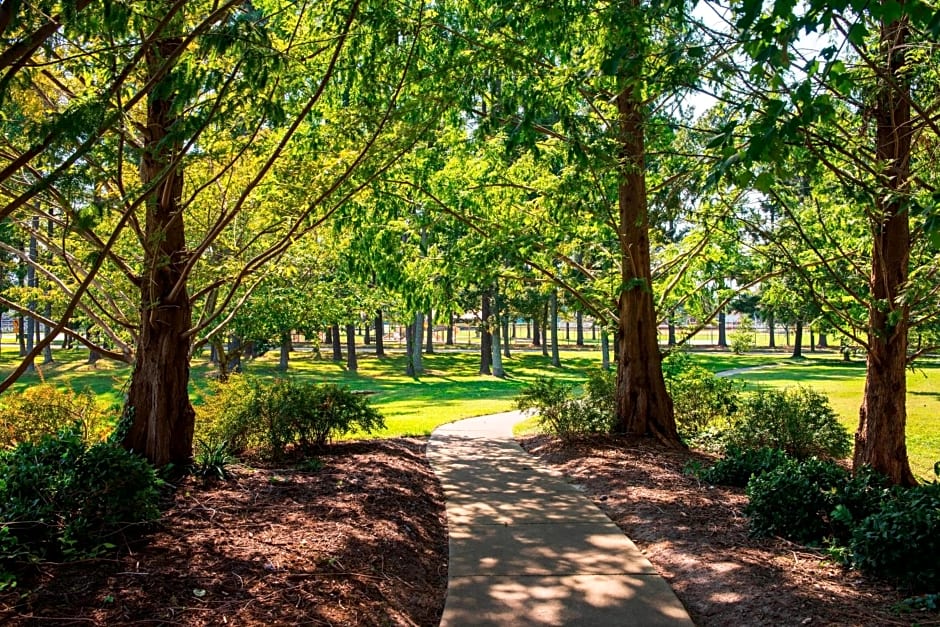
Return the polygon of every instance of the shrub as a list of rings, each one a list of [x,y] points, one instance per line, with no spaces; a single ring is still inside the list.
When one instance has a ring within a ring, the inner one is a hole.
[[[710,430],[726,431],[731,425],[731,420],[740,402],[741,394],[739,384],[729,378],[720,378],[702,367],[689,364],[680,369],[671,369],[665,378],[667,389],[673,401],[677,426],[680,436],[687,440],[693,439]]]
[[[539,423],[541,428],[548,433],[566,439],[574,438],[594,433],[607,433],[611,430],[614,417],[614,377],[602,371],[593,372],[586,386],[587,392],[586,398],[576,399],[571,398],[571,387],[555,379],[540,376],[530,385],[524,387],[516,400],[517,407],[522,410],[535,409],[539,412]]]
[[[745,509],[750,518],[750,530],[756,536],[775,535],[800,542],[820,542],[831,529],[829,515],[836,507],[834,496],[840,485],[845,485],[850,473],[832,462],[811,459],[803,462],[789,461],[768,472],[753,476],[747,485],[746,492],[749,502]]]
[[[24,442],[0,455],[0,518],[3,522],[0,543],[4,565],[28,556],[32,559],[73,559],[95,555],[103,549],[112,548],[110,541],[131,528],[157,519],[160,482],[151,466],[142,458],[112,444],[98,443],[88,446],[82,439],[80,428],[76,426],[42,438],[37,442]]]
[[[729,436],[729,442],[743,448],[777,448],[798,459],[803,459],[813,456],[844,458],[851,449],[851,439],[847,430],[839,422],[825,395],[801,386],[780,391],[774,390],[759,391],[746,397],[738,413],[738,418]]]
[[[867,574],[887,578],[909,588],[932,593],[940,588],[940,499],[940,483],[934,482],[912,488],[896,488],[880,510],[863,519],[854,529],[850,545],[852,563]]]
[[[105,438],[109,430],[109,415],[99,408],[93,394],[89,391],[78,393],[69,389],[61,390],[50,384],[42,383],[22,391],[4,394],[0,412],[0,447],[10,448],[22,442],[34,442],[46,435],[51,435],[76,423],[80,425],[84,439],[89,442],[96,442]]]
[[[304,383],[291,379],[278,379],[272,382],[253,381],[242,377],[232,377],[229,382],[218,386],[215,398],[207,399],[200,424],[210,448],[218,446],[220,442],[227,442],[230,451],[237,453],[249,449],[259,449],[264,456],[279,457],[285,453],[288,446],[296,444],[305,449],[322,447],[331,438],[346,434],[357,428],[369,433],[385,427],[383,416],[370,406],[364,396],[333,384],[316,384]]]
[[[744,449],[731,445],[726,449],[724,457],[711,466],[697,473],[699,478],[711,484],[743,487],[747,485],[752,476],[756,476],[773,470],[787,463],[789,459],[784,452],[778,449],[765,448],[757,449]]]
[[[753,322],[749,316],[743,315],[740,320],[736,329],[729,334],[730,345],[733,353],[740,355],[752,350],[756,344]]]

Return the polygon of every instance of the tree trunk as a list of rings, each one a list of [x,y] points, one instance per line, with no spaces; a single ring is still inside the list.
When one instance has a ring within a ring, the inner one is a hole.
[[[627,87],[617,95],[621,171],[618,187],[620,243],[622,262],[621,291],[618,304],[619,328],[615,432],[652,437],[671,446],[681,446],[676,426],[672,401],[666,390],[662,371],[652,286],[649,233],[649,221],[645,175],[644,107],[631,87]]]
[[[610,370],[610,357],[609,336],[606,329],[602,329],[600,340],[602,360],[602,369],[606,371]]]
[[[414,341],[415,335],[413,323],[406,326],[405,330],[406,358],[406,375],[414,377],[417,373],[414,363]]]
[[[882,81],[875,108],[878,171],[883,172],[883,192],[877,194],[876,218],[871,224],[873,231],[872,270],[870,280],[872,302],[869,307],[867,371],[853,458],[853,464],[856,471],[867,465],[885,474],[896,484],[913,485],[917,483],[910,468],[906,446],[906,371],[910,310],[902,292],[909,276],[910,236],[909,213],[905,200],[910,172],[912,133],[908,71],[905,52],[908,28],[906,18],[881,27],[881,44],[886,63],[885,73],[889,78]]]
[[[576,346],[582,347],[585,345],[584,340],[583,315],[581,311],[576,311]]]
[[[378,309],[375,317],[375,355],[380,358],[385,356],[384,345],[384,327],[383,314],[381,309]]]
[[[480,359],[480,368],[479,373],[488,375],[493,373],[491,371],[492,351],[492,336],[489,327],[489,323],[491,315],[491,297],[489,291],[484,291],[481,298],[481,321],[480,330],[481,336]]]
[[[31,315],[27,320],[26,354],[30,354],[33,350],[37,329],[37,322]],[[31,292],[31,298],[35,296],[35,291],[38,287],[38,281],[34,265],[31,263],[27,265],[27,285]],[[38,257],[38,249],[37,240],[34,232],[29,239],[29,259],[35,262]],[[37,215],[32,218],[32,228],[36,231],[39,227],[39,219]],[[35,311],[37,304],[33,299],[28,304],[28,308],[31,312]],[[31,360],[27,370],[32,372],[35,368],[34,362]]]
[[[356,372],[358,368],[355,338],[355,324],[346,324],[346,331],[347,363],[347,370],[351,372]]]
[[[542,342],[540,334],[541,325],[538,320],[534,319],[532,321],[532,334],[531,332],[532,340],[531,345],[534,347],[540,347]]]
[[[371,327],[371,323],[367,321],[364,325],[364,345],[371,345],[371,333],[370,335]]]
[[[340,328],[338,323],[334,323],[331,327],[330,336],[331,334],[332,354],[332,360],[340,363],[344,359],[342,351],[342,339],[340,333]]]
[[[792,351],[791,358],[802,358],[803,320],[797,320],[795,325],[793,349]]]
[[[668,322],[667,331],[668,336],[667,339],[667,345],[671,347],[675,347],[677,343],[676,330],[676,326],[673,321]]]
[[[161,467],[171,463],[182,469],[191,461],[195,414],[189,399],[188,388],[190,373],[188,332],[191,327],[191,307],[185,271],[187,259],[187,245],[180,202],[183,188],[183,171],[177,160],[181,149],[180,140],[167,136],[178,120],[174,101],[175,93],[166,82],[173,79],[167,78],[153,87],[148,98],[140,171],[141,186],[156,184],[147,201],[144,229],[143,277],[140,283],[140,325],[135,364],[131,378],[124,414],[125,418],[132,421],[123,441],[124,447],[143,455],[154,465]],[[146,52],[146,66],[153,76],[166,58],[171,58],[182,42],[182,38],[166,38],[149,47]]]
[[[769,341],[768,348],[776,348],[775,335],[775,320],[773,312],[768,312],[767,318],[767,322],[769,334]]]
[[[333,337],[333,331],[331,326],[328,326],[324,332],[324,343],[332,346],[334,344]]]
[[[559,350],[558,325],[558,301],[557,290],[553,288],[549,301],[549,314],[551,321],[551,327],[550,331],[551,335],[551,364],[556,367],[561,367]]]
[[[816,349],[815,342],[815,335],[814,330],[811,325],[809,332],[809,336],[810,342],[809,340],[810,353],[814,353]]]
[[[236,373],[240,373],[242,369],[241,357],[243,352],[241,340],[238,336],[232,335],[229,342],[228,351],[227,349],[228,356],[226,360],[227,364],[227,369],[231,372]]]
[[[414,331],[413,358],[413,362],[415,373],[419,374],[423,373],[423,363],[422,356],[423,344],[424,316],[422,313],[415,314]]]
[[[570,321],[566,320],[565,325],[565,337],[566,343],[570,343]]]
[[[727,336],[727,330],[726,315],[724,311],[719,311],[717,316],[718,332],[718,341],[717,343],[718,347],[726,348],[728,347]]]
[[[494,290],[492,319],[493,317],[493,324],[491,325],[492,343],[492,372],[494,376],[501,378],[505,378],[505,373],[502,362],[502,340],[504,337],[502,330],[502,323],[501,298],[498,290]]]
[[[427,314],[427,325],[425,343],[425,353],[429,355],[434,354],[433,331],[434,333],[433,314],[433,310],[429,308]]]
[[[289,357],[291,349],[291,340],[289,332],[282,335],[280,345],[280,356],[278,370],[281,372],[287,372],[289,365]]]
[[[454,346],[454,329],[455,323],[453,311],[448,314],[448,323],[445,340],[445,346]]]
[[[510,329],[508,312],[503,311],[499,317],[502,330],[502,348],[503,356],[507,358],[511,358],[510,339]]]
[[[543,314],[541,322],[542,336],[542,355],[547,357],[549,353],[548,350],[549,340],[548,331],[549,309],[549,298],[543,305]]]
[[[824,349],[829,348],[827,334],[824,332],[820,331],[818,335],[818,345],[817,343],[818,348]]]

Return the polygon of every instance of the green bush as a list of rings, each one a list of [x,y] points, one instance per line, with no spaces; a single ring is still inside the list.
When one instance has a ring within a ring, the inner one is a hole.
[[[771,471],[787,463],[789,459],[784,452],[777,449],[768,448],[754,449],[745,449],[732,445],[726,449],[724,457],[711,466],[697,473],[700,479],[711,484],[743,487],[747,485],[751,477]]]
[[[233,376],[229,382],[218,386],[214,398],[208,398],[197,425],[209,449],[217,448],[221,442],[227,443],[229,450],[236,453],[255,448],[268,457],[281,457],[290,445],[297,445],[304,449],[321,448],[331,438],[343,435],[357,428],[368,433],[385,427],[384,418],[369,405],[365,397],[338,385],[305,383],[290,379],[282,379],[266,382]]]
[[[934,482],[912,488],[897,488],[879,510],[860,521],[853,531],[850,545],[851,559],[854,566],[870,575],[893,580],[901,585],[918,591],[933,592],[940,590],[940,483]]]
[[[688,363],[679,368],[672,364],[670,369],[664,369],[667,390],[673,401],[677,426],[680,436],[686,440],[693,440],[707,432],[714,431],[725,432],[731,425],[731,420],[741,400],[740,385],[730,378],[721,378],[701,367]]]
[[[803,459],[813,456],[843,458],[851,451],[851,438],[845,427],[840,424],[826,396],[806,387],[799,386],[781,391],[775,390],[759,391],[744,398],[738,417],[728,437],[729,442],[743,448],[777,448],[798,459]]]
[[[531,384],[523,388],[516,400],[516,405],[520,410],[537,409],[540,427],[546,432],[565,439],[569,439],[596,433],[610,433],[614,418],[614,381],[613,376],[602,371],[592,373],[586,387],[587,393],[584,398],[576,399],[571,397],[572,391],[571,387],[555,379],[540,376]]]
[[[730,346],[734,354],[741,355],[753,349],[756,344],[753,322],[750,317],[746,315],[742,315],[737,327],[734,331],[729,334]]]
[[[61,390],[50,384],[40,383],[20,392],[9,392],[3,395],[3,401],[0,407],[0,448],[10,448],[22,442],[34,442],[46,435],[52,435],[77,423],[81,425],[83,436],[87,442],[103,441],[110,429],[110,420],[107,412],[100,410],[92,392],[77,393],[69,389]]]
[[[0,549],[4,566],[27,556],[33,559],[75,559],[96,554],[111,546],[111,541],[134,527],[156,520],[159,516],[158,503],[160,482],[151,466],[142,458],[112,444],[98,443],[89,446],[83,441],[81,429],[77,426],[52,436],[45,436],[37,442],[25,442],[0,455],[0,530]]]
[[[775,535],[799,542],[818,542],[831,533],[830,514],[836,507],[838,488],[846,483],[849,477],[849,472],[832,462],[810,459],[802,462],[788,461],[765,473],[753,476],[747,484],[746,493],[750,501],[744,511],[749,515],[751,532],[758,536]]]

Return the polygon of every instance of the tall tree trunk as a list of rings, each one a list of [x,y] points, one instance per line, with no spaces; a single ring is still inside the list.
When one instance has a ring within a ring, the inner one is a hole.
[[[767,317],[767,323],[769,334],[769,341],[768,348],[776,348],[775,335],[775,318],[773,312],[768,312]]]
[[[676,346],[677,342],[676,331],[676,326],[674,322],[670,320],[668,323],[667,328],[668,337],[667,338],[667,345],[671,347]]]
[[[371,322],[366,321],[364,325],[364,345],[371,345]]]
[[[505,373],[502,362],[502,357],[501,353],[503,337],[501,319],[501,299],[498,291],[494,291],[493,306],[493,311],[491,328],[492,340],[492,372],[494,376],[501,378],[505,378]]]
[[[425,343],[425,353],[429,355],[434,353],[434,349],[433,334],[434,330],[433,315],[433,310],[429,307],[427,314],[427,325]]]
[[[180,157],[180,140],[169,136],[169,131],[178,122],[173,90],[169,84],[172,78],[164,78],[155,85],[148,98],[140,171],[141,183],[144,187],[156,184],[147,201],[144,229],[143,276],[140,282],[140,325],[135,364],[127,396],[124,416],[132,421],[123,441],[125,447],[143,455],[157,467],[172,463],[182,469],[191,460],[195,415],[188,393],[190,373],[188,332],[191,327],[192,311],[185,270],[188,257],[181,203],[183,184],[182,167],[174,161]],[[182,38],[168,37],[149,47],[146,52],[146,64],[151,76],[155,76],[165,59],[170,58],[183,43]]]
[[[902,292],[909,275],[910,241],[909,212],[905,201],[909,180],[912,134],[909,81],[906,57],[908,22],[904,19],[882,25],[880,39],[886,66],[875,108],[878,171],[883,172],[883,192],[877,194],[877,206],[871,226],[873,230],[872,270],[870,280],[872,302],[869,308],[869,323],[866,379],[853,459],[854,469],[859,470],[866,464],[885,474],[896,484],[913,485],[917,482],[910,468],[906,446],[906,371],[910,310]]]
[[[828,342],[827,333],[820,331],[818,335],[818,345],[817,343],[818,348],[824,349],[829,348]]]
[[[342,339],[340,333],[340,328],[338,323],[334,323],[331,327],[330,336],[331,334],[332,354],[332,360],[338,362],[343,361],[342,344]]]
[[[346,331],[347,363],[347,370],[351,372],[356,372],[358,368],[357,354],[356,350],[355,335],[356,328],[354,324],[346,324]]]
[[[606,329],[602,329],[600,339],[602,362],[602,369],[606,371],[610,369],[610,356],[609,335]]]
[[[455,323],[454,316],[453,312],[448,312],[448,323],[445,340],[445,346],[454,346],[454,329]]]
[[[384,345],[384,328],[383,313],[381,309],[378,309],[375,317],[375,355],[380,358],[385,356]]]
[[[565,323],[565,337],[566,343],[570,343],[570,321],[566,320]]]
[[[549,301],[549,314],[551,321],[551,327],[550,331],[551,335],[551,364],[556,367],[561,367],[559,350],[558,323],[558,299],[557,290],[553,288]]]
[[[622,290],[618,302],[619,328],[615,431],[635,435],[650,436],[671,446],[681,446],[676,426],[672,401],[667,392],[663,376],[658,341],[658,332],[653,300],[649,235],[649,221],[645,175],[644,106],[629,83],[617,96],[621,169],[618,187],[620,241],[622,274],[621,279]]]
[[[502,329],[502,348],[503,356],[507,358],[511,358],[510,339],[510,328],[508,312],[503,311],[500,316],[500,322]]]
[[[540,347],[542,342],[540,333],[541,327],[541,323],[536,319],[532,319],[532,340],[531,345],[534,347]]]
[[[331,346],[334,344],[333,335],[333,330],[332,326],[328,326],[324,332],[324,343]]]
[[[802,358],[803,323],[802,319],[798,319],[795,324],[794,341],[791,357],[794,358]]]
[[[718,340],[717,344],[719,347],[726,348],[728,347],[727,334],[727,326],[726,315],[724,311],[719,311],[717,316],[718,332]]]
[[[580,311],[576,311],[576,346],[582,347],[585,345],[584,340],[583,313]]]
[[[26,325],[25,318],[21,313],[17,317],[18,325],[16,331],[17,340],[19,347],[19,355],[21,358],[26,356],[28,352],[26,348]]]
[[[415,373],[419,374],[423,373],[423,362],[422,357],[424,322],[424,315],[421,313],[415,313],[414,331],[413,358],[412,357]]]
[[[549,317],[549,298],[543,305],[543,313],[541,321],[542,337],[542,355],[546,357],[549,355],[548,345],[549,345],[548,325]]]
[[[282,334],[280,345],[280,354],[278,370],[281,372],[287,372],[289,365],[289,357],[291,349],[291,340],[289,332]]]
[[[406,358],[406,375],[414,377],[417,373],[414,362],[414,354],[415,334],[414,323],[413,323],[406,326],[405,330]]]
[[[814,330],[811,325],[809,330],[810,342],[809,340],[810,353],[814,353],[816,349],[815,344],[815,337]]]
[[[491,368],[492,358],[492,335],[489,328],[491,313],[491,297],[489,291],[484,291],[481,297],[481,319],[480,330],[481,336],[480,359],[480,374],[492,374]]]

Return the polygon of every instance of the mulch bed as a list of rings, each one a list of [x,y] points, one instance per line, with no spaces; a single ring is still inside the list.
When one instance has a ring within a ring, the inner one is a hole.
[[[565,444],[543,435],[523,440],[525,449],[565,474],[569,481],[580,486],[624,530],[671,585],[698,626],[819,625],[872,626],[901,625],[940,625],[940,614],[900,615],[891,608],[905,596],[883,582],[873,581],[826,560],[824,552],[776,539],[755,539],[748,535],[747,520],[742,512],[747,500],[742,489],[707,486],[682,471],[689,460],[710,461],[705,455],[667,449],[647,440],[603,437]]]
[[[442,493],[424,457],[425,442],[416,438],[339,444],[320,457],[323,468],[302,470],[305,466],[234,467],[235,481],[204,485],[201,480],[189,478],[179,485],[158,530],[119,557],[66,564],[44,564],[29,574],[16,590],[0,596],[0,623],[12,625],[52,624],[315,625],[437,625],[443,609],[447,569],[447,545]]]

